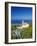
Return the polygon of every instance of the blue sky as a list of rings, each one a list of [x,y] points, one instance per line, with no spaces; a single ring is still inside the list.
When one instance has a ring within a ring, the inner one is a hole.
[[[17,20],[16,19],[18,20],[19,19],[29,20],[32,20],[32,7],[13,7],[12,5],[11,10],[11,19]]]

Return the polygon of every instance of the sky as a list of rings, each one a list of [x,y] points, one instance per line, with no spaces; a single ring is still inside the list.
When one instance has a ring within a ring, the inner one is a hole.
[[[18,19],[17,20],[21,19],[28,20],[32,20],[32,7],[18,7],[12,6],[11,9],[11,21],[12,19],[14,20]]]

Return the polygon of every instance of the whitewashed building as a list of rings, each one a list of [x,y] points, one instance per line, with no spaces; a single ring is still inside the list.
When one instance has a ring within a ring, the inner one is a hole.
[[[22,22],[22,26],[16,28],[20,29],[29,27],[29,24],[23,21]]]

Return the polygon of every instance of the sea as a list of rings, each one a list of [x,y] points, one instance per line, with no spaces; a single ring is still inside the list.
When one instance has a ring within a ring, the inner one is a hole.
[[[22,21],[24,21],[24,23],[28,23],[31,24],[32,22],[32,20],[11,20],[11,24],[22,24]]]

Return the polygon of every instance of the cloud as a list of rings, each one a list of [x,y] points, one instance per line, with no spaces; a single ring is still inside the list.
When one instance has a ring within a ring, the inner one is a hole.
[[[28,16],[24,15],[26,16],[12,16],[11,19],[23,19],[27,20],[32,19],[32,16]]]

